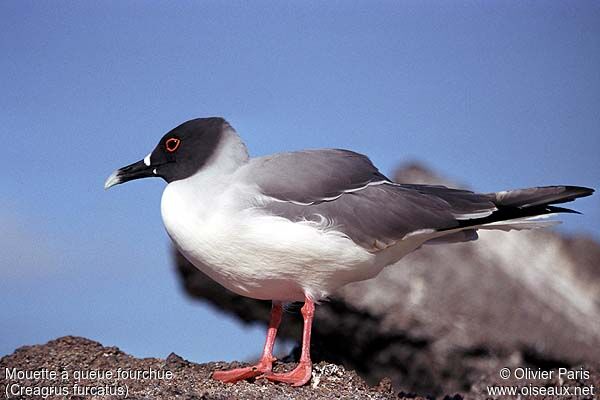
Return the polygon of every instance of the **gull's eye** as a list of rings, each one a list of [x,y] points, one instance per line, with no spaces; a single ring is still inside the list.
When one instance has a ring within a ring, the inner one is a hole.
[[[174,138],[169,138],[165,143],[165,147],[168,152],[172,153],[176,151],[180,145],[181,141],[180,139]]]

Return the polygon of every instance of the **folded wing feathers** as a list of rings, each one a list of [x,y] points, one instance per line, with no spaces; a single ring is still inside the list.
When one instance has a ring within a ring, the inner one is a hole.
[[[516,207],[521,208],[538,206],[542,205],[563,203],[572,201],[577,198],[591,195],[595,190],[583,187],[571,186],[546,186],[544,187],[538,187],[497,192],[488,194],[496,199],[494,201],[498,206]]]
[[[323,216],[335,222],[343,232],[359,244],[368,248],[386,248],[401,239],[431,230],[455,232],[459,229],[471,229],[471,234],[456,234],[450,239],[459,241],[476,239],[475,229],[522,229],[551,225],[555,221],[532,221],[525,218],[552,213],[574,211],[550,205],[571,201],[593,193],[592,189],[573,186],[548,186],[480,194],[465,190],[448,188],[444,186],[393,183],[376,169],[368,158],[358,153],[334,149],[286,153],[255,159],[248,166],[246,179],[259,187],[261,194],[271,200],[265,205],[273,214],[285,217],[293,221],[310,220]]]

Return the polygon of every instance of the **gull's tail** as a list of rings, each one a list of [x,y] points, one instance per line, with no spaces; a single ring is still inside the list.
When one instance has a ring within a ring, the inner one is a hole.
[[[559,207],[554,205],[572,201],[578,198],[591,195],[595,189],[575,186],[546,186],[490,193],[488,196],[498,209],[491,214],[483,218],[461,221],[465,227],[472,226],[481,229],[499,229],[504,230],[517,229],[527,229],[550,226],[560,223],[560,221],[539,221],[551,214],[560,213],[579,213],[567,208]]]

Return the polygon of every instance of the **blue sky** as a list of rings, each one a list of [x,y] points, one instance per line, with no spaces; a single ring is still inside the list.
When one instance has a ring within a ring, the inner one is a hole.
[[[253,155],[305,148],[340,147],[366,153],[388,175],[401,161],[420,160],[446,175],[483,192],[556,183],[600,187],[600,3],[591,1],[547,2],[488,1],[322,2],[189,2],[143,1],[64,2],[0,1],[0,108],[3,165],[0,219],[0,354],[8,354],[20,345],[40,343],[65,334],[83,335],[139,356],[165,357],[172,351],[194,361],[245,359],[259,352],[263,339],[262,328],[243,328],[235,321],[184,296],[174,272],[159,209],[162,180],[136,181],[104,193],[103,181],[113,169],[143,158],[167,130],[190,118],[215,115],[226,116],[246,141]],[[565,217],[560,229],[571,234],[581,232],[600,238],[600,203],[598,195],[578,201],[575,207],[586,215]]]

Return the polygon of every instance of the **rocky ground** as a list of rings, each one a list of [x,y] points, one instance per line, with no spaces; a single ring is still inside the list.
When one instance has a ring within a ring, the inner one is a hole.
[[[217,362],[205,364],[193,364],[172,353],[166,360],[152,358],[138,359],[124,353],[115,347],[104,347],[98,343],[87,339],[69,336],[54,340],[44,345],[25,346],[0,360],[0,387],[5,397],[7,385],[10,390],[32,390],[51,387],[69,391],[57,396],[49,396],[50,399],[70,398],[75,399],[120,399],[126,396],[130,399],[184,399],[188,400],[203,399],[324,399],[344,398],[349,399],[401,399],[392,391],[390,382],[385,380],[377,387],[369,387],[357,374],[342,367],[322,362],[316,365],[311,382],[306,387],[296,388],[263,380],[233,384],[226,384],[210,379],[212,370],[239,367],[243,364]],[[57,371],[57,379],[36,380],[26,379],[9,379],[5,368],[26,371],[42,370]],[[117,375],[119,367],[124,371],[160,371],[163,375],[149,379],[129,379],[121,380],[106,376],[107,370]],[[97,372],[105,375],[97,379],[84,379],[80,381],[75,380],[76,371]],[[88,394],[78,395],[72,387],[76,382],[81,390],[88,390]],[[294,364],[281,364],[277,367],[282,371],[292,368]],[[61,380],[61,375],[65,370],[69,375],[68,379]],[[8,398],[24,399],[32,397],[15,395]],[[164,375],[166,371],[173,373],[171,378]]]
[[[0,359],[0,398],[28,399],[33,398],[64,399],[184,399],[188,400],[203,399],[371,399],[424,399],[413,394],[394,391],[390,379],[384,379],[375,386],[369,386],[354,372],[334,364],[322,362],[315,365],[312,380],[304,387],[296,388],[263,380],[226,384],[209,379],[212,370],[237,367],[243,364],[216,362],[205,364],[193,364],[172,353],[166,360],[152,358],[138,359],[124,353],[115,347],[104,347],[99,343],[83,338],[68,336],[51,341],[44,345],[25,346]],[[514,396],[488,396],[486,387],[490,385],[510,385],[569,388],[572,392],[575,387],[600,387],[600,374],[598,370],[591,370],[589,378],[582,377],[571,379],[567,377],[559,378],[556,371],[552,378],[540,380],[502,380],[495,369],[491,375],[482,375],[469,392],[439,397],[447,400],[501,398],[518,398]],[[596,396],[560,396],[561,399],[592,399]],[[293,363],[279,363],[277,369],[283,371],[294,367]],[[122,374],[142,374],[156,374],[151,377],[143,376],[133,379]],[[521,398],[544,399],[557,398],[552,396],[525,397]],[[18,375],[38,371],[39,377]]]

